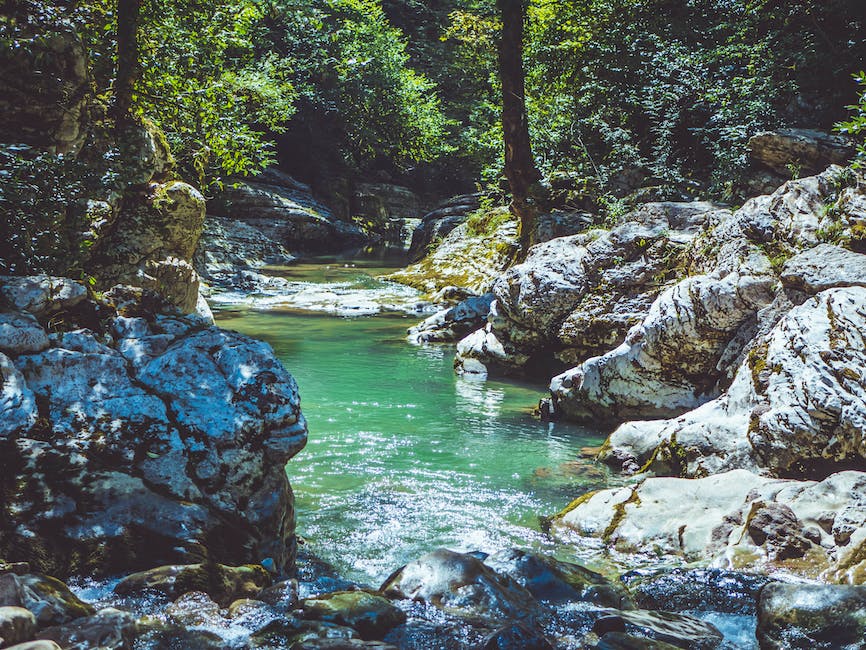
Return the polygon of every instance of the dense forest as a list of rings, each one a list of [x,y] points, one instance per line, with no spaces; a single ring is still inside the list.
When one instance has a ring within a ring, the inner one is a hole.
[[[866,641],[866,0],[6,0],[0,8],[0,649],[19,650],[859,650]]]

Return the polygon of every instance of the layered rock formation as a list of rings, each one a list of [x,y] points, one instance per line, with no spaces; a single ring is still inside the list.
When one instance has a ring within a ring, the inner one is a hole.
[[[6,304],[0,318],[0,365],[3,377],[0,425],[2,510],[0,514],[0,556],[30,561],[34,567],[61,575],[76,573],[103,574],[173,561],[205,560],[237,563],[270,559],[279,570],[292,566],[295,545],[292,494],[284,470],[285,463],[305,445],[306,431],[296,385],[267,344],[216,328],[200,317],[184,316],[156,294],[118,285],[101,302],[90,300],[84,287],[66,279],[43,276],[30,278],[0,277],[0,291]]]

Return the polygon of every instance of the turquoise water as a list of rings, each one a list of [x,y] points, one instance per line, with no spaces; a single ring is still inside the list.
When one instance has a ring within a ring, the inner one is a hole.
[[[308,541],[314,551],[351,579],[376,584],[405,562],[442,545],[453,549],[491,551],[508,546],[543,548],[550,544],[539,528],[539,515],[553,514],[589,488],[604,487],[609,480],[606,471],[580,457],[581,447],[601,444],[601,434],[574,425],[541,423],[530,414],[545,388],[512,382],[467,380],[453,374],[453,346],[414,347],[405,341],[405,330],[421,318],[389,313],[348,319],[297,310],[255,311],[255,302],[217,313],[218,324],[268,341],[299,383],[303,411],[309,422],[309,444],[286,468],[295,492],[299,534]],[[321,284],[355,274],[368,277],[386,269],[309,264],[292,269],[292,279]]]

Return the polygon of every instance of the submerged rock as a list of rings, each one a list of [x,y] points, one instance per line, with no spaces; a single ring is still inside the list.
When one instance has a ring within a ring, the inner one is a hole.
[[[850,586],[772,583],[763,589],[759,599],[757,636],[761,650],[786,650],[790,648],[808,648],[816,650],[827,650],[843,648],[862,648],[866,639],[866,586]]]
[[[272,558],[278,570],[291,565],[294,555],[294,520],[291,491],[284,470],[285,463],[305,445],[306,431],[295,383],[266,344],[207,325],[207,320],[151,310],[165,304],[155,298],[150,306],[133,292],[119,291],[113,297],[128,316],[120,316],[108,303],[81,302],[65,314],[66,326],[74,328],[80,318],[93,328],[66,329],[51,334],[47,350],[0,358],[0,366],[9,367],[0,393],[4,419],[0,431],[0,556],[32,561],[34,568],[61,575],[73,573],[102,574],[178,561],[222,560],[232,563]]]
[[[364,591],[345,591],[330,593],[319,597],[307,599],[302,603],[303,617],[350,627],[358,631],[364,639],[382,639],[392,628],[405,622],[406,614],[380,595]]]
[[[202,591],[224,607],[235,600],[256,595],[264,588],[270,585],[271,579],[267,571],[260,565],[250,565],[233,567],[217,564],[196,564],[164,566],[127,576],[116,585],[115,592],[120,595],[137,594],[145,594],[149,592],[157,592],[174,599],[187,592]]]

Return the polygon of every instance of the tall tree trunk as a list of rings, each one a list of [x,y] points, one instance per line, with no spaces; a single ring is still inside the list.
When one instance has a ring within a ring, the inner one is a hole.
[[[118,0],[117,5],[117,75],[115,89],[115,117],[117,125],[120,129],[127,124],[131,118],[133,101],[132,97],[135,85],[139,75],[138,31],[139,27],[141,0]]]
[[[523,32],[526,10],[525,0],[496,0],[502,19],[502,34],[499,46],[499,69],[503,96],[502,109],[502,120],[505,154],[505,173],[510,186],[512,197],[511,210],[518,217],[520,225],[520,255],[524,255],[532,242],[538,211],[538,207],[530,195],[530,187],[541,178],[532,154],[525,101],[525,78],[523,66]]]

